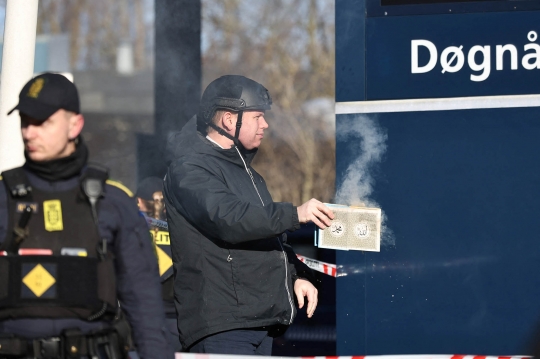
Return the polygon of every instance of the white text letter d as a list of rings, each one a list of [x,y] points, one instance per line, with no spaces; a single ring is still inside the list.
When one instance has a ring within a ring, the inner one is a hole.
[[[411,40],[411,73],[425,73],[431,71],[436,65],[438,57],[436,46],[431,42],[427,40]],[[418,46],[424,46],[429,50],[430,56],[429,62],[424,66],[418,66]]]

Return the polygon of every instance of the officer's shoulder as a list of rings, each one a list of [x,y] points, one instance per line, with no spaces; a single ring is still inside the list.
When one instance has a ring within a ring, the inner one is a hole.
[[[127,187],[120,182],[111,179],[107,179],[106,182],[107,192],[109,192],[113,194],[122,194],[126,195],[131,198],[135,197],[134,196],[133,192]]]

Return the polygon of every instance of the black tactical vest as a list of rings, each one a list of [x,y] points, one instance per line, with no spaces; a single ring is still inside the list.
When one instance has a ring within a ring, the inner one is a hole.
[[[21,214],[29,206],[33,210],[25,230],[26,234],[20,245],[10,252],[3,251],[0,256],[0,320],[11,318],[79,318],[85,320],[113,317],[117,308],[115,274],[112,254],[108,251],[103,255],[103,243],[88,200],[79,186],[67,191],[51,193],[31,188],[22,167],[2,173],[8,194],[9,225],[7,235],[1,249],[7,250],[7,244],[16,237],[14,232],[19,225]],[[107,176],[104,172],[99,180],[103,186]]]

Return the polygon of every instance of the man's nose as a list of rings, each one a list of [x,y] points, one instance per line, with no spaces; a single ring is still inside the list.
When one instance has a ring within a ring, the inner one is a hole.
[[[262,122],[261,123],[261,128],[263,129],[267,129],[269,126],[264,117],[261,117]]]
[[[23,139],[31,139],[35,137],[36,133],[36,126],[30,125],[25,125],[27,126],[23,126],[21,130],[22,130],[22,135]]]

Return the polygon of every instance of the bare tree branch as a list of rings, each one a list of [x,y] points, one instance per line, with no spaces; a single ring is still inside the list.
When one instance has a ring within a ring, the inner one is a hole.
[[[275,201],[290,201],[298,205],[314,196],[328,202],[333,197],[335,176],[335,144],[333,135],[328,135],[328,123],[323,119],[324,115],[314,116],[304,112],[303,105],[314,98],[334,98],[334,48],[333,43],[334,25],[332,1],[276,0],[265,2],[251,2],[236,0],[203,0],[203,28],[207,45],[203,60],[204,85],[222,74],[242,74],[263,83],[270,91],[274,101],[273,110],[268,113],[269,131],[260,149],[254,165],[265,178]]]

